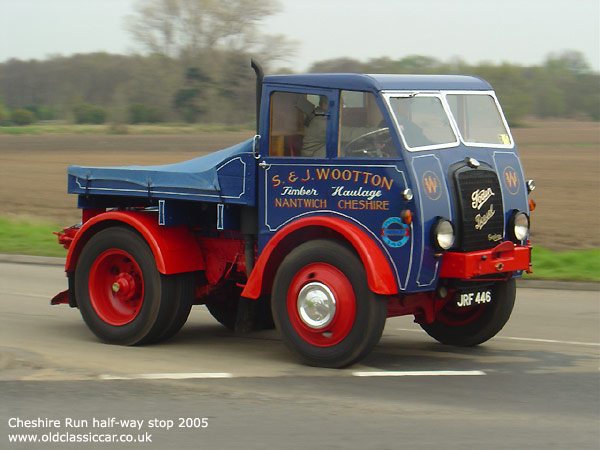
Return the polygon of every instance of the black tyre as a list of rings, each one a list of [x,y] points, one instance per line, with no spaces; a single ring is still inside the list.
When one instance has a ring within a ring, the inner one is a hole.
[[[458,307],[456,298],[450,300],[446,305],[436,316],[436,321],[430,324],[421,324],[422,328],[432,337],[443,344],[462,346],[474,346],[482,343],[492,338],[503,328],[510,316],[514,306],[516,294],[516,286],[514,278],[504,282],[498,282],[492,287],[491,302],[465,307]]]
[[[235,327],[239,298],[242,289],[233,284],[227,284],[219,291],[215,293],[206,301],[205,305],[213,317],[227,329],[233,331]]]
[[[166,322],[164,330],[154,339],[150,342],[155,343],[165,341],[177,334],[187,321],[192,308],[194,299],[195,280],[196,274],[193,272],[173,275],[176,292],[172,299],[173,301],[173,307],[171,312],[171,316]]]
[[[153,254],[146,242],[135,232],[127,228],[115,226],[101,231],[91,237],[82,250],[75,273],[75,290],[81,315],[91,331],[104,341],[111,344],[132,345],[147,343],[157,340],[173,323],[176,305],[177,287],[176,277],[162,275],[158,272]]]
[[[270,329],[274,327],[269,301],[269,297],[262,297],[257,300],[251,300],[239,299],[242,289],[232,283],[227,285],[219,292],[214,294],[210,299],[206,301],[206,307],[214,318],[225,327],[232,331],[256,331],[264,329]],[[240,320],[238,316],[241,301],[245,302],[244,318]]]
[[[334,240],[316,240],[302,244],[287,255],[278,269],[274,282],[272,296],[272,308],[274,321],[286,345],[303,361],[309,365],[338,368],[347,366],[361,359],[369,353],[378,342],[384,329],[387,312],[387,300],[369,290],[365,270],[359,258],[352,249]]]

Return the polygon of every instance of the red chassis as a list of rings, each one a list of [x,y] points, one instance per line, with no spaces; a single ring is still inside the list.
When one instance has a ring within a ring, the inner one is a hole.
[[[497,274],[504,274],[508,280],[516,270],[530,272],[531,260],[531,245],[516,246],[508,240],[491,249],[467,253],[446,252],[441,257],[440,279],[484,280],[486,275],[495,276],[494,281],[498,281]],[[372,249],[361,252],[364,261],[366,255],[379,256],[378,271],[373,270],[373,266],[367,263],[367,269],[371,275],[375,273],[384,278],[383,284],[387,286],[388,310],[387,317],[415,315],[419,323],[432,323],[435,319],[436,315],[455,294],[455,290],[447,290],[442,297],[437,291],[432,291],[410,294],[392,293],[394,281],[391,270],[383,270],[386,265],[382,255]],[[209,285],[215,286],[224,274],[226,278],[233,271],[242,276],[245,272],[244,244],[242,238],[234,239],[230,236],[218,238],[202,238],[196,234],[194,246],[197,250],[190,252],[198,257],[196,263],[206,269],[206,275]],[[255,290],[260,294],[260,281],[257,285],[257,274],[263,275],[270,251],[266,251],[266,257],[260,258],[252,278],[246,286],[246,292]],[[139,223],[155,223],[146,214],[118,212],[109,218],[131,221],[135,217],[136,228],[140,228]],[[81,237],[79,228],[69,228],[59,233],[59,242],[67,248]],[[338,225],[339,219],[324,218],[316,224],[315,219],[299,221],[303,226],[312,225]],[[68,303],[68,290],[59,294],[52,300],[53,304]],[[272,246],[281,240],[281,236],[285,236],[296,229],[297,225],[289,227],[271,242]],[[333,228],[355,231],[353,226],[347,225]],[[370,240],[354,238],[352,242],[371,242]],[[86,224],[85,228],[97,221],[100,216]],[[68,260],[72,262],[73,249],[71,249]],[[247,297],[259,297],[255,294]],[[198,303],[202,303],[202,299],[197,299]],[[201,288],[195,293],[202,293]],[[69,266],[74,269],[73,262]],[[188,246],[188,259],[190,255]],[[360,233],[354,233],[360,237]]]

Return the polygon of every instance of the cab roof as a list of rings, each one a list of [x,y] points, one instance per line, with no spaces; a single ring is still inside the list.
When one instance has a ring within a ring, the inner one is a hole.
[[[300,86],[307,87],[375,92],[380,91],[410,91],[425,90],[429,91],[450,90],[492,90],[491,85],[481,78],[461,75],[432,75],[368,74],[337,73],[333,74],[276,75],[264,77],[264,83],[271,85]]]

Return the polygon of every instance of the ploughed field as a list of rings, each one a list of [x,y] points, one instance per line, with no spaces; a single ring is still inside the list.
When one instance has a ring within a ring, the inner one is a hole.
[[[98,166],[147,165],[174,163],[197,157],[235,144],[251,137],[252,131],[244,132],[209,133],[193,135],[112,135],[95,134],[81,135],[0,135],[0,189],[2,204],[0,215],[22,217],[54,222],[67,227],[81,220],[76,205],[77,196],[66,194],[66,169],[69,164]],[[600,247],[600,123],[567,121],[551,122],[535,122],[531,127],[512,129],[524,167],[526,178],[534,178],[537,187],[532,196],[537,202],[537,208],[532,214],[532,244],[554,250],[562,250]]]

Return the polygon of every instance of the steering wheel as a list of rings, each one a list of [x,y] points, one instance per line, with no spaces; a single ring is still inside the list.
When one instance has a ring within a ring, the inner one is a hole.
[[[391,141],[391,137],[388,127],[383,127],[363,134],[352,140],[345,145],[345,152],[347,156],[392,156],[392,152],[388,151],[384,151]]]

